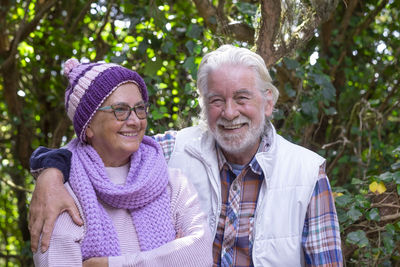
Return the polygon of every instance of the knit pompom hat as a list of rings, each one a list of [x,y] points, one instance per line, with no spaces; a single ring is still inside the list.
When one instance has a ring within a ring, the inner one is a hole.
[[[125,83],[132,82],[136,84],[139,88],[144,101],[148,103],[148,92],[144,81],[140,75],[133,71],[116,64],[100,62],[92,63],[80,63],[76,58],[71,58],[64,63],[64,75],[69,79],[69,85],[65,93],[65,105],[68,116],[73,123],[74,129],[78,137],[82,142],[86,142],[86,128],[94,115],[109,95],[113,93],[119,86]]]

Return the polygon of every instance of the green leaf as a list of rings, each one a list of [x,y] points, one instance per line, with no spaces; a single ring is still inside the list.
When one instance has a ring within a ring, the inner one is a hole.
[[[385,228],[388,233],[392,236],[394,236],[396,233],[396,228],[392,223],[391,225],[390,223],[386,225]]]
[[[343,207],[347,205],[353,201],[353,199],[348,195],[343,195],[341,196],[340,196],[336,198],[335,197],[335,202],[337,206]]]
[[[155,76],[157,72],[162,66],[162,62],[161,60],[157,60],[155,61],[150,61],[146,63],[144,70],[144,74],[147,76]]]
[[[393,180],[397,183],[395,184],[400,184],[400,171],[396,171],[398,172],[394,172],[393,175]]]
[[[398,147],[392,151],[393,154],[400,153],[400,146]]]
[[[370,208],[371,204],[369,199],[365,198],[365,196],[357,194],[355,197],[355,202],[357,206],[357,207],[366,209],[369,208]]]
[[[203,31],[203,27],[200,26],[196,24],[190,24],[189,29],[187,33],[187,36],[192,38],[195,39],[200,39],[201,35]]]
[[[336,94],[336,90],[333,86],[329,81],[326,81],[322,86],[322,94],[324,98],[324,100],[327,100],[329,102],[333,102],[335,99]]]
[[[137,52],[138,50],[138,53],[142,55],[146,54],[146,52],[148,45],[143,41],[141,42],[140,42],[139,46]]]
[[[151,113],[152,115],[152,119],[154,120],[158,120],[163,118],[163,113],[160,113],[158,110],[154,109],[154,111],[153,109]]]
[[[374,209],[370,209],[372,210],[368,212],[366,216],[368,220],[376,221],[380,221],[380,219],[379,210],[376,208],[372,208]]]
[[[215,16],[213,15],[214,16],[210,16],[209,21],[210,23],[216,25],[217,24],[217,20]]]
[[[386,172],[384,173],[380,175],[379,175],[378,179],[379,177],[379,180],[386,182],[390,182],[393,181],[393,173],[389,172]]]
[[[195,63],[195,58],[191,56],[187,58],[186,57],[185,63],[184,61],[183,67],[187,69],[188,70],[191,75],[192,73],[193,78],[196,78],[197,76],[197,65]]]
[[[333,107],[329,107],[328,109],[324,109],[326,115],[333,115],[337,114],[337,110]]]
[[[348,217],[345,211],[342,209],[338,207],[337,212],[339,222],[341,225],[348,221]]]
[[[400,169],[400,162],[397,162],[393,164],[392,163],[391,168],[394,170]]]
[[[126,60],[127,60],[127,58],[125,54],[120,55],[122,56],[115,56],[111,57],[112,62],[115,63],[119,64]]]
[[[258,7],[259,6],[244,2],[239,2],[236,4],[241,13],[242,12],[246,14],[251,17],[255,16],[257,12]]]
[[[358,231],[350,232],[347,236],[346,241],[349,243],[357,245],[359,247],[365,247],[369,245],[369,242],[364,231],[362,230],[356,230]]]
[[[194,51],[193,51],[195,46],[194,42],[191,40],[187,42],[186,41],[185,46],[188,50],[191,55],[192,55]]]
[[[366,183],[362,180],[357,178],[352,178],[351,183],[351,184],[356,185],[360,185]]]
[[[326,83],[327,83],[327,80],[326,75],[322,74],[314,73],[309,73],[309,75],[310,79],[314,81],[317,85],[322,86]]]
[[[288,96],[290,97],[294,97],[296,95],[296,91],[291,88],[293,87],[291,87],[290,83],[285,83],[284,89]]]
[[[300,67],[300,63],[292,59],[288,58],[285,57],[283,60],[286,66],[289,70],[293,70],[298,68]]]
[[[174,50],[174,46],[173,42],[169,41],[167,41],[162,44],[162,52],[174,55],[177,52]]]
[[[383,236],[383,240],[384,248],[386,249],[386,253],[391,254],[393,250],[395,247],[395,243],[392,236],[390,234],[386,233],[384,233]]]
[[[358,220],[362,215],[362,214],[359,210],[354,207],[351,207],[349,211],[347,213],[348,217],[354,221]]]
[[[397,221],[394,225],[395,229],[398,231],[400,231],[400,220],[398,223]]]
[[[310,101],[305,101],[301,103],[301,109],[303,113],[312,117],[315,122],[317,120],[318,112],[318,108],[316,102],[312,100],[308,100]]]
[[[191,87],[190,83],[186,83],[184,88],[184,92],[187,94],[192,92],[193,90],[192,85]]]

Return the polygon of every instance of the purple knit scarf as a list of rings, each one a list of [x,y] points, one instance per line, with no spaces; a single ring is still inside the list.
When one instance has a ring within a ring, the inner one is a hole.
[[[114,208],[126,209],[130,211],[138,237],[141,250],[145,251],[154,249],[175,239],[175,232],[170,209],[170,198],[167,191],[168,175],[167,166],[160,147],[152,138],[145,136],[137,152],[131,155],[130,168],[125,185],[115,185],[109,179],[106,173],[105,167],[100,157],[92,146],[81,143],[77,138],[69,143],[68,149],[73,153],[71,164],[70,178],[69,182],[82,207],[86,225],[86,231],[84,239],[81,245],[83,260],[93,257],[115,256],[122,255],[117,234],[111,219],[108,215],[103,206],[99,203],[98,198]]]

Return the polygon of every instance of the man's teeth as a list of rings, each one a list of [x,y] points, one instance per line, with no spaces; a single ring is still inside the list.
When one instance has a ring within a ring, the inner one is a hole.
[[[235,125],[228,125],[222,126],[226,129],[237,129],[241,127],[242,125],[243,124],[239,124]]]
[[[129,136],[127,137],[131,136],[135,136],[138,134],[134,133],[120,133],[124,136]]]

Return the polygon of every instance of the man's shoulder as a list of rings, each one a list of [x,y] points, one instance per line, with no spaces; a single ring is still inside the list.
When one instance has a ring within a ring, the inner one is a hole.
[[[185,145],[189,143],[194,145],[197,143],[204,142],[204,139],[208,137],[208,135],[207,130],[203,127],[199,125],[195,126],[193,126],[185,128],[177,132],[176,138],[176,142],[178,146],[181,145]]]
[[[300,158],[307,159],[314,159],[318,161],[325,161],[323,160],[325,159],[315,152],[303,146],[294,143],[277,134],[276,136],[276,140],[278,148],[278,151],[286,155],[287,156],[288,155],[295,156],[297,159],[300,155]]]
[[[198,125],[194,126],[192,126],[184,128],[178,131],[177,130],[177,135],[180,136],[197,136],[202,135],[205,131],[205,130],[202,126]]]

